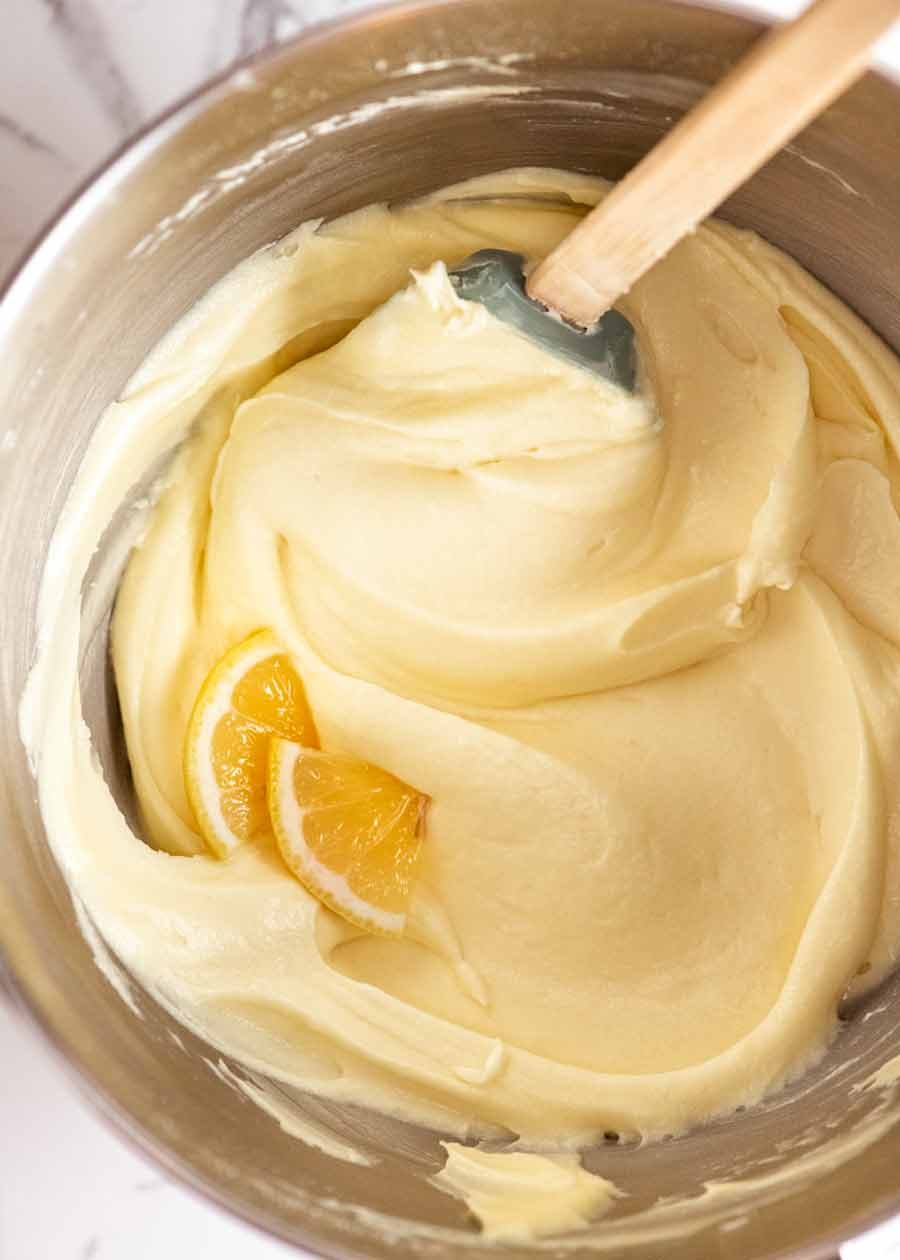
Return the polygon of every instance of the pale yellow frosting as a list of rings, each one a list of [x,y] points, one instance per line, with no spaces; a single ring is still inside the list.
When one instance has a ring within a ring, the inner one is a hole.
[[[787,258],[754,236],[711,222],[675,249],[621,304],[636,327],[645,382],[637,400],[550,356],[452,295],[443,269],[487,244],[543,256],[602,190],[588,178],[530,170],[485,178],[412,207],[372,208],[325,226],[308,225],[236,269],[166,340],[100,425],[52,547],[42,607],[43,647],[22,715],[49,831],[79,897],[124,962],[186,1018],[259,1069],[331,1096],[370,1103],[460,1133],[506,1127],[534,1142],[574,1144],[609,1129],[658,1136],[759,1098],[819,1055],[835,1031],[837,1002],[864,963],[872,984],[892,965],[900,942],[897,813],[900,800],[900,366],[849,310]],[[321,908],[282,867],[270,843],[248,846],[226,865],[204,855],[184,794],[180,759],[187,716],[205,674],[223,652],[261,625],[275,630],[302,673],[324,746],[373,760],[433,798],[409,933],[400,942],[366,937]],[[130,832],[91,757],[76,682],[80,581],[105,525],[142,472],[190,430],[118,596],[113,648],[128,747],[152,849]]]
[[[443,1168],[433,1179],[433,1184],[462,1199],[479,1222],[486,1236],[497,1241],[518,1241],[577,1230],[600,1218],[608,1211],[619,1194],[613,1183],[582,1168],[577,1155],[563,1153],[553,1154],[487,1152],[453,1143],[443,1143],[448,1157]]]

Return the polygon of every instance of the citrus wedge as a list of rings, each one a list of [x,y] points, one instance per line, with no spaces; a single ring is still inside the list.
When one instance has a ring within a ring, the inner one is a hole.
[[[302,682],[284,650],[268,630],[255,633],[228,652],[211,671],[202,686],[189,721],[184,751],[184,776],[187,795],[204,839],[214,855],[225,859],[241,844],[269,825],[266,786],[269,745],[273,736],[315,745],[319,741]]]
[[[394,937],[401,935],[406,924],[406,909],[420,849],[427,798],[383,769],[349,756],[302,747],[298,743],[278,738],[271,740],[269,756],[269,811],[278,845],[287,867],[314,896],[352,923],[374,933]]]

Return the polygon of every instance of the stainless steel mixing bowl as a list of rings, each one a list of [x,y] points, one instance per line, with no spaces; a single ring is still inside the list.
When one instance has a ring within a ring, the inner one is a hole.
[[[133,985],[133,1010],[97,969],[46,843],[27,761],[17,735],[16,708],[35,646],[35,604],[46,545],[92,426],[163,332],[235,262],[309,217],[337,215],[376,200],[408,198],[473,174],[519,164],[548,164],[619,177],[757,37],[761,26],[745,16],[650,0],[427,0],[322,27],[216,83],[145,133],[83,191],[33,252],[6,293],[0,316],[0,939],[17,992],[107,1115],[171,1171],[246,1218],[321,1255],[412,1258],[488,1252],[461,1205],[427,1183],[442,1161],[437,1136],[361,1112],[342,1112],[310,1100],[308,1109],[379,1156],[372,1168],[341,1163],[290,1137],[210,1069],[217,1056]],[[609,1141],[585,1159],[630,1192],[611,1217],[565,1254],[695,1259],[834,1255],[838,1242],[900,1205],[900,1097],[852,1089],[899,1048],[900,981],[846,1014],[840,1037],[825,1064],[767,1104],[667,1143],[639,1149]],[[725,206],[727,218],[756,229],[800,259],[900,350],[900,87],[872,74]],[[128,781],[106,666],[105,619],[83,636],[85,706],[110,783],[127,806]],[[662,1196],[701,1196],[650,1228],[639,1211]],[[725,1199],[702,1195],[703,1183],[737,1174],[745,1181]],[[811,1170],[810,1157],[843,1136],[844,1156]],[[497,1253],[508,1259],[533,1253],[511,1246]]]

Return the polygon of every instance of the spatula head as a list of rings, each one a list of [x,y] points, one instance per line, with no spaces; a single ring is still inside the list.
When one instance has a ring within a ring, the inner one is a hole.
[[[628,392],[634,392],[637,370],[634,330],[629,321],[616,310],[609,310],[592,329],[586,331],[571,325],[530,298],[526,292],[522,256],[513,252],[496,249],[486,249],[477,252],[448,274],[460,298],[482,304],[495,317],[520,331],[544,350],[600,375]]]

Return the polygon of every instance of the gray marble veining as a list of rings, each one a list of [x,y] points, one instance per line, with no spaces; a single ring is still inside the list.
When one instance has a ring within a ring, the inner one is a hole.
[[[302,22],[302,16],[297,7],[286,0],[244,0],[240,13],[238,29],[237,52],[242,57],[250,54],[261,48],[288,37],[298,31]]]
[[[55,160],[65,161],[65,155],[60,153],[54,146],[31,130],[23,123],[12,117],[0,112],[0,130],[4,133],[13,141],[32,151],[43,154]]]
[[[106,29],[92,0],[40,0],[50,12],[53,25],[58,32],[64,53],[72,62],[88,90],[92,92],[118,129],[125,134],[134,131],[143,120],[143,111],[124,70],[117,62],[109,45]]]

